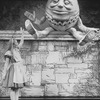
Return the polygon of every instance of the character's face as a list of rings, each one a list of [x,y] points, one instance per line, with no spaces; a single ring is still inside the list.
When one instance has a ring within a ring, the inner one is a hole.
[[[62,20],[60,19],[64,20],[67,19],[72,16],[78,13],[79,13],[79,8],[77,0],[48,0],[46,8],[46,12],[51,15],[54,19],[59,19]]]

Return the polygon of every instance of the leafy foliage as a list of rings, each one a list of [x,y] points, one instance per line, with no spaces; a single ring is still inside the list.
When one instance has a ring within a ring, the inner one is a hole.
[[[68,55],[65,57],[70,57],[81,58],[85,55],[88,54],[88,55],[93,53],[94,51],[95,53],[95,49],[92,48],[97,48],[97,44],[93,42],[94,43],[89,42],[91,43],[87,43],[87,44],[83,46],[79,46],[79,45],[76,47],[74,47],[72,52]]]

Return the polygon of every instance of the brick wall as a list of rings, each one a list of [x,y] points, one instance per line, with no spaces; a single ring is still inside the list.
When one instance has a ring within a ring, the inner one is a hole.
[[[69,41],[51,40],[37,40],[39,41],[33,40],[26,40],[21,51],[22,56],[25,61],[25,64],[27,68],[27,74],[29,82],[31,87],[26,87],[21,90],[21,96],[98,96],[99,94],[99,81],[98,76],[99,72],[98,57],[99,51],[97,42],[89,51],[82,54],[82,53],[77,52],[75,56],[75,52],[73,52],[77,46],[77,42],[73,41]],[[6,50],[7,45],[7,41],[1,40],[0,43],[0,72],[1,72],[3,67],[4,61],[3,56]],[[9,90],[5,89],[0,86],[1,90],[0,91],[0,96],[8,96],[9,94]],[[1,79],[1,73],[0,75],[0,81]]]

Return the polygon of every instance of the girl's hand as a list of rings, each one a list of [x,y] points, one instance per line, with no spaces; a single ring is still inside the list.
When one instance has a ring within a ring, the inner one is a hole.
[[[20,30],[22,34],[21,37],[20,42],[18,46],[20,48],[21,48],[24,42],[24,28],[23,30],[21,26]]]
[[[21,26],[20,30],[22,34],[24,34],[24,30]]]

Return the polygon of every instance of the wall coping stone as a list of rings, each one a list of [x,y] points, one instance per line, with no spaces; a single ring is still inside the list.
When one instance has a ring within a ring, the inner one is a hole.
[[[24,31],[25,33],[24,37],[26,41],[27,40],[40,40],[49,41],[54,40],[58,41],[56,40],[60,41],[58,40],[63,41],[78,41],[72,36],[68,34],[70,33],[66,34],[66,32],[61,32],[57,31],[59,32],[54,32],[50,33],[47,37],[43,38],[40,38],[36,39],[32,36],[26,31]],[[14,31],[16,30],[1,30],[0,33],[0,40],[9,40],[14,34],[14,36],[16,39],[20,39],[21,33],[21,31],[20,30]]]

